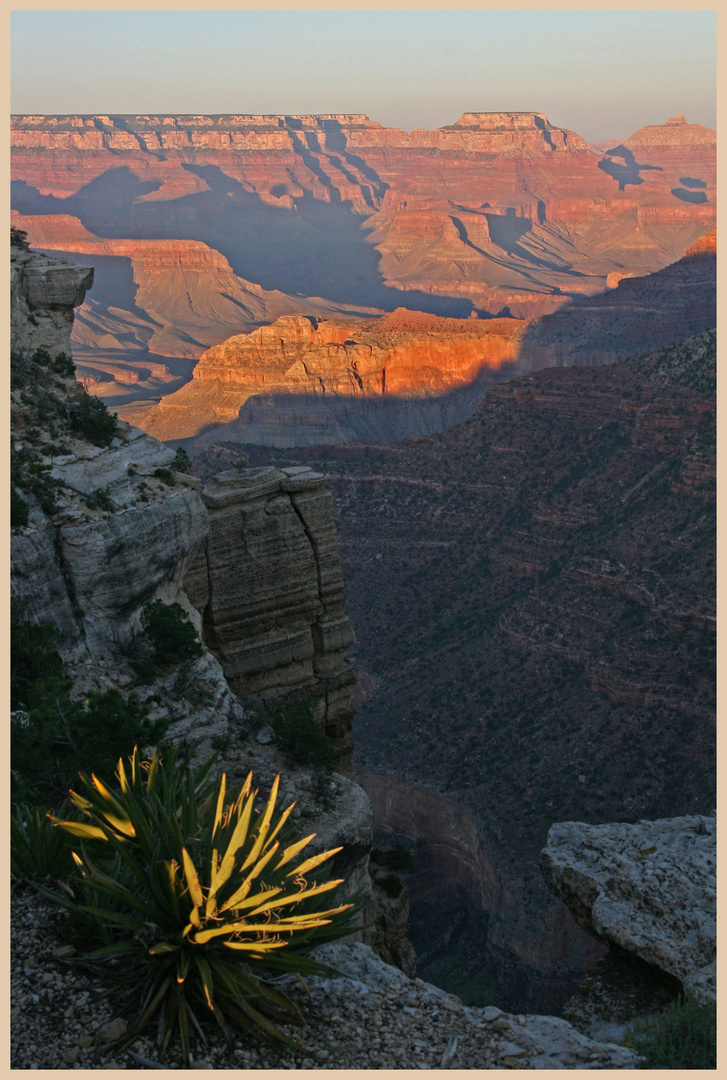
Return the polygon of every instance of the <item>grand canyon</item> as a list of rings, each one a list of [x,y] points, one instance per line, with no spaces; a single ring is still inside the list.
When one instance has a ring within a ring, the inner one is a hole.
[[[528,349],[520,345],[523,328],[575,300],[600,295],[620,282],[670,265],[715,224],[716,143],[713,131],[675,114],[663,124],[642,127],[622,143],[593,145],[537,113],[466,113],[453,124],[433,131],[388,129],[362,115],[292,116],[23,116],[12,119],[12,220],[39,247],[96,267],[96,286],[76,317],[73,344],[82,381],[127,418],[164,438],[187,438],[234,418],[247,401],[243,442],[270,442],[312,410],[310,439],[322,442],[320,410],[332,410],[331,426],[357,437],[432,433],[471,412],[484,387],[501,376],[503,363],[528,365]],[[299,354],[265,357],[265,344],[296,335],[294,315],[323,321],[309,374]],[[250,342],[262,361],[250,367],[236,337],[284,321]],[[431,337],[464,334],[473,341],[457,346],[458,362]],[[402,317],[408,310],[456,321],[435,326]],[[410,375],[425,348],[431,374],[419,381]],[[355,377],[362,350],[370,355],[372,379]],[[395,322],[369,322],[402,308]],[[377,329],[374,353],[365,334]],[[539,351],[536,364],[555,362]],[[191,382],[180,398],[165,399]],[[459,392],[477,382],[475,393]]]
[[[620,139],[592,143],[536,112],[471,112],[433,131],[387,128],[363,115],[22,115],[12,119],[12,224],[42,257],[46,310],[76,305],[70,341],[79,382],[119,416],[119,463],[132,437],[149,457],[150,499],[170,510],[156,476],[178,449],[188,456],[175,504],[193,503],[191,536],[167,584],[135,583],[135,595],[184,595],[213,661],[242,700],[303,690],[315,695],[318,723],[342,752],[346,784],[360,784],[373,807],[373,843],[408,851],[409,930],[421,977],[476,1005],[557,1015],[606,949],[544,881],[539,862],[554,822],[620,823],[712,813],[715,802],[716,139],[713,131],[678,114]],[[84,464],[56,453],[53,475],[63,484],[85,474],[142,513],[120,464]],[[132,604],[117,595],[100,622],[105,649],[126,632]],[[84,286],[73,300],[52,301],[57,259],[74,265]],[[226,696],[224,726],[206,716],[198,739],[234,740],[235,709]],[[92,634],[64,593],[63,611],[74,650]],[[78,510],[69,504],[52,520],[62,545],[71,545]],[[17,342],[40,334],[31,303],[18,322]],[[31,573],[21,559],[17,587],[32,597]],[[113,554],[111,529],[83,512]],[[37,611],[60,589],[61,569]]]

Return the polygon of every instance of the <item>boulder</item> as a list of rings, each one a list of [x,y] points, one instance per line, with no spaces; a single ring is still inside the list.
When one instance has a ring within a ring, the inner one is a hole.
[[[697,815],[662,820],[596,825],[570,822],[553,825],[541,858],[541,869],[549,887],[567,903],[577,921],[590,933],[633,954],[679,980],[686,991],[713,1002],[716,994],[716,820],[710,816]]]

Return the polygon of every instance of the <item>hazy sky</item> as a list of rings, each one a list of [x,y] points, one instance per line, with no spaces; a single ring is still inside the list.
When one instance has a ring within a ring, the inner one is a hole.
[[[678,111],[689,121],[715,127],[716,67],[716,13],[708,11],[341,11],[22,11],[12,13],[12,112],[17,113],[276,113],[362,112],[386,126],[435,128],[455,121],[464,111],[544,111],[552,123],[575,130],[590,141],[625,137],[644,124],[661,123]]]

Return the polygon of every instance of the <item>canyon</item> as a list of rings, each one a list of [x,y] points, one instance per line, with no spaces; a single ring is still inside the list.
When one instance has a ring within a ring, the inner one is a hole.
[[[524,969],[530,990],[565,1001],[567,977],[553,953],[551,986],[538,986],[543,967],[537,944],[557,907],[540,876],[539,855],[552,821],[623,821],[710,812],[715,799],[715,336],[713,330],[657,351],[600,367],[549,368],[490,387],[469,420],[442,434],[382,445],[367,443],[279,450],[247,446],[251,463],[307,464],[328,475],[336,506],[347,605],[358,636],[351,656],[359,673],[353,764],[381,810],[376,827],[421,845],[423,825],[412,808],[432,804],[435,820],[448,817],[444,802],[476,823],[476,839],[458,840],[468,864],[479,850],[483,877],[463,872],[461,901],[437,923],[414,893],[411,919],[425,919],[432,949],[469,910],[469,932],[455,948],[456,962],[443,985],[454,988],[468,962],[468,944],[476,932],[501,990],[515,992]],[[222,445],[206,449],[194,466],[201,476],[238,452]],[[436,878],[442,892],[452,868],[439,852],[419,850],[425,865],[442,862]],[[379,798],[382,785],[412,785],[410,796]]]
[[[182,441],[193,451],[218,442],[284,447],[339,443],[360,439],[382,442],[437,433],[463,421],[474,411],[488,387],[528,371],[549,367],[599,365],[678,340],[714,326],[716,318],[716,230],[712,230],[687,249],[684,258],[656,273],[616,282],[607,292],[573,302],[533,323],[509,319],[459,320],[399,309],[381,318],[355,321],[318,320],[310,316],[287,316],[203,352],[189,383],[151,407],[141,404],[120,409],[122,416],[160,439]]]
[[[87,387],[116,407],[165,396],[187,383],[204,349],[290,314],[337,320],[375,318],[401,307],[449,318],[505,319],[520,323],[551,313],[571,301],[597,294],[624,277],[655,271],[674,261],[715,223],[715,135],[678,114],[603,151],[537,113],[467,113],[454,123],[433,131],[388,129],[362,115],[288,116],[15,116],[12,122],[12,220],[39,247],[96,267],[96,288],[75,321],[74,354]]]
[[[36,245],[77,265],[35,253],[15,281],[15,340],[74,353],[81,383],[151,435],[120,422],[110,451],[50,453],[46,464],[65,492],[51,521],[34,506],[30,530],[16,537],[15,586],[40,618],[51,611],[64,627],[80,687],[129,676],[118,648],[148,596],[181,601],[209,647],[200,677],[217,705],[200,710],[162,686],[155,692],[178,733],[206,753],[215,739],[241,740],[234,767],[259,754],[266,778],[277,759],[254,712],[238,712],[236,694],[277,702],[294,689],[314,696],[316,721],[356,772],[338,783],[338,809],[322,832],[347,841],[356,882],[363,882],[372,821],[364,791],[375,808],[378,836],[403,840],[415,854],[411,929],[421,950],[419,973],[479,1003],[557,1012],[602,949],[545,887],[537,861],[553,821],[602,822],[709,812],[714,799],[715,246],[714,133],[676,116],[601,151],[535,113],[468,114],[439,132],[395,132],[361,117],[25,117],[13,119],[13,221]],[[192,476],[175,472],[172,489],[156,476],[175,456],[150,436],[184,443],[195,456]],[[295,776],[291,783],[316,814],[309,778]],[[83,501],[106,490],[117,508],[110,514]],[[15,402],[17,431],[33,427]]]

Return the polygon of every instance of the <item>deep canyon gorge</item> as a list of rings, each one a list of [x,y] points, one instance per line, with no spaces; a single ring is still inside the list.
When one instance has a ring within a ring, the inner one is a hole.
[[[715,801],[716,146],[714,132],[677,115],[602,150],[537,113],[467,113],[446,128],[406,133],[361,116],[14,116],[12,222],[34,248],[95,271],[89,295],[47,301],[43,317],[76,304],[71,343],[80,382],[144,435],[122,425],[119,463],[133,440],[149,457],[150,505],[132,513],[170,515],[171,496],[152,477],[180,445],[192,456],[191,475],[176,483],[174,506],[188,506],[165,596],[182,595],[233,692],[280,694],[302,686],[315,695],[317,723],[335,742],[372,803],[376,843],[403,842],[415,860],[408,882],[420,975],[478,1005],[557,1014],[604,949],[544,884],[538,858],[555,821],[603,823],[710,813]],[[22,594],[60,534],[71,566],[78,536],[101,531],[114,560],[119,528],[69,497],[57,521],[37,524],[45,545],[17,572]],[[122,574],[112,577],[114,618],[81,627],[59,570],[36,608],[59,611],[79,656],[92,638],[113,654],[111,625],[131,617]],[[59,461],[53,474],[71,484],[81,475],[128,501],[137,482],[108,453],[99,465]],[[227,696],[223,731],[205,714],[198,739],[208,744],[238,723]],[[79,569],[77,586],[90,610],[101,605]],[[137,601],[162,585],[139,579]],[[247,608],[232,595],[230,582],[245,591]]]

